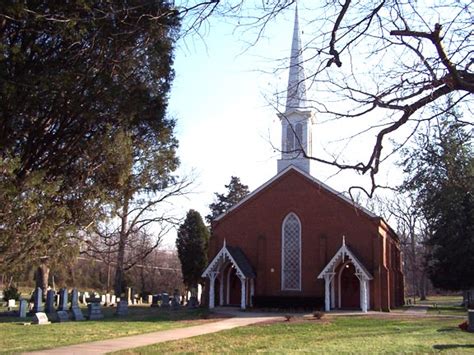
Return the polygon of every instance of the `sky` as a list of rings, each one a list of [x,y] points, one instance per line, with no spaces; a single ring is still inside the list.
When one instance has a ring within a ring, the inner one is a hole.
[[[203,217],[209,213],[208,206],[214,199],[214,192],[223,193],[232,176],[237,176],[253,191],[276,174],[280,147],[281,131],[276,109],[268,103],[275,98],[275,92],[281,92],[287,86],[288,74],[286,70],[274,72],[276,68],[281,67],[281,59],[289,57],[293,30],[294,9],[290,9],[285,16],[270,24],[264,36],[253,46],[249,47],[247,43],[255,38],[255,32],[241,36],[234,34],[234,26],[214,18],[202,38],[192,36],[178,42],[175,54],[175,77],[169,100],[169,114],[177,120],[176,135],[179,141],[178,155],[182,164],[177,174],[194,177],[192,192],[182,199],[176,200],[173,209],[183,217],[190,208],[200,212]],[[320,152],[334,146],[338,150],[344,150],[345,144],[338,139],[348,136],[353,128],[334,123],[320,123],[316,115],[316,124],[313,128],[313,152]],[[352,171],[335,175],[335,170],[323,165],[313,165],[312,175],[339,191],[343,191],[355,184],[368,182],[368,178],[362,178]],[[367,142],[362,140],[349,154],[369,154]],[[165,247],[173,247],[177,231],[172,231],[164,239]],[[304,34],[304,12],[300,7],[300,26],[303,45],[309,40]],[[394,172],[389,169],[382,174],[388,176]]]

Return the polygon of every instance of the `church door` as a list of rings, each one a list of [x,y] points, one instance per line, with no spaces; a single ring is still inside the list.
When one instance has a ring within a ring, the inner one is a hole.
[[[236,270],[235,269],[231,269],[230,275],[229,286],[229,304],[232,305],[240,305],[241,301],[241,282],[239,278],[236,274]]]
[[[351,309],[360,308],[360,284],[359,280],[355,274],[355,269],[353,263],[349,263],[344,265],[341,271],[340,282],[341,287],[340,291],[341,293],[341,308],[349,308]]]

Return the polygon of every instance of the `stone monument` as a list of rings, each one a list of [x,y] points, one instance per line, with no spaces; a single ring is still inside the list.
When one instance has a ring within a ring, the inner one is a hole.
[[[84,317],[78,303],[79,300],[78,291],[75,287],[71,293],[71,308],[72,316],[73,320],[78,321],[83,321]]]
[[[92,302],[88,304],[88,319],[91,320],[98,320],[103,319],[104,316],[103,315],[101,311],[101,307],[100,300],[97,302]]]
[[[128,314],[128,302],[124,300],[117,303],[116,314],[118,316],[127,316]]]
[[[474,332],[474,309],[469,309],[468,312],[468,331],[470,332]]]
[[[43,293],[41,288],[39,287],[37,287],[34,293],[34,304],[32,312],[34,313],[43,312],[42,295]]]
[[[169,293],[163,292],[161,295],[161,307],[165,307],[166,308],[170,306],[170,295],[167,294]]]
[[[47,291],[45,309],[45,313],[50,314],[48,313],[52,313],[55,311],[54,306],[54,302],[55,294],[54,290],[51,289]]]
[[[59,293],[60,295],[58,307],[58,311],[67,311],[68,307],[67,308],[68,300],[68,295],[67,288],[61,288]]]
[[[28,306],[28,302],[26,300],[22,299],[21,299],[19,303],[19,317],[22,318],[26,318],[27,314]]]

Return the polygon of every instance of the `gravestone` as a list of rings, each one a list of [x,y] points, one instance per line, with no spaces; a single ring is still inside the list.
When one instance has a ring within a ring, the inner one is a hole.
[[[90,296],[88,292],[85,292],[81,294],[81,300],[82,304],[87,304],[87,299],[91,297]]]
[[[56,312],[56,317],[57,322],[63,323],[61,322],[66,322],[70,321],[69,317],[69,313],[67,311],[63,310],[60,310]]]
[[[54,290],[51,290],[51,289],[47,291],[46,299],[45,312],[49,314],[49,313],[53,313],[55,311],[54,306],[54,302],[55,294]]]
[[[189,299],[189,300],[186,306],[189,308],[197,308],[199,305],[199,303],[197,299],[197,296],[191,296]]]
[[[179,291],[176,289],[175,288],[171,302],[172,309],[174,310],[178,310],[180,307],[180,298]]]
[[[22,299],[21,299],[19,303],[19,317],[22,318],[26,318],[28,307],[28,302],[26,300]]]
[[[126,289],[126,298],[128,302],[128,303],[132,303],[132,288],[128,287]]]
[[[152,300],[151,307],[160,307],[161,295],[162,294],[157,294],[152,296]]]
[[[42,312],[36,312],[33,317],[33,319],[32,323],[35,324],[41,325],[46,324],[50,324],[50,323],[46,314]]]
[[[111,304],[111,296],[108,292],[105,296],[105,304],[108,306],[112,305]]]
[[[68,300],[68,295],[67,288],[61,288],[59,292],[60,296],[59,300],[58,311],[67,311],[68,307],[67,308]]]
[[[103,315],[101,311],[101,306],[100,302],[92,302],[88,304],[88,319],[91,320],[98,320],[103,319],[104,316]]]
[[[116,298],[116,296],[115,295],[111,295],[111,301],[110,305],[113,306],[117,303]]]
[[[161,307],[162,307],[166,308],[170,306],[169,302],[170,302],[169,296],[168,293],[165,292],[161,294],[162,298],[162,300]]]
[[[38,287],[37,287],[34,293],[34,304],[32,312],[35,313],[39,313],[43,312],[42,295],[42,289]]]
[[[54,299],[54,303],[56,307],[59,307],[60,301],[60,295],[59,293],[55,293]]]
[[[474,332],[474,309],[470,309],[469,311],[468,309],[468,324],[469,322],[468,331],[470,332]]]
[[[7,306],[8,308],[12,308],[16,307],[16,303],[15,299],[9,299],[7,302]]]
[[[127,316],[128,314],[128,305],[127,301],[124,300],[117,303],[116,314],[118,316]]]
[[[79,306],[78,299],[79,301],[78,289],[74,288],[71,293],[71,308],[72,316],[73,320],[77,321],[81,321],[85,320],[85,319],[81,310]]]
[[[150,304],[154,303],[153,302],[153,295],[148,295],[147,299],[147,303]]]
[[[101,305],[105,305],[106,303],[106,299],[105,295],[101,295],[103,296],[100,296],[100,303]]]
[[[75,287],[71,292],[71,305],[70,309],[72,309],[74,307],[79,307],[79,296],[78,291]]]

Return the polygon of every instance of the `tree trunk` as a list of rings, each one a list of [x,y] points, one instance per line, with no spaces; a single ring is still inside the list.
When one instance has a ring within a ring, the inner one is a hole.
[[[421,276],[420,285],[420,300],[422,301],[426,300],[426,290],[427,282],[425,273],[423,272]]]
[[[124,271],[125,249],[128,236],[128,215],[129,201],[129,197],[128,193],[125,193],[124,200],[124,204],[122,212],[121,223],[121,228],[119,238],[118,248],[117,255],[117,262],[115,276],[114,291],[116,296],[120,297],[125,290],[124,277]]]
[[[50,269],[48,263],[48,257],[42,257],[40,260],[40,264],[37,269],[35,280],[36,287],[40,287],[43,291],[43,295],[45,295],[47,290],[49,277]]]

